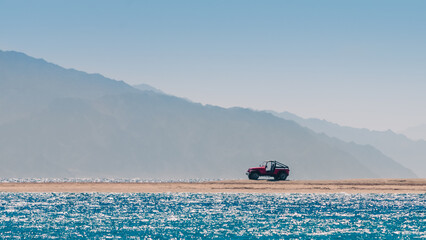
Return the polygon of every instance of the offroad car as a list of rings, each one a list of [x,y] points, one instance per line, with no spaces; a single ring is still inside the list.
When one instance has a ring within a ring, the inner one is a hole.
[[[286,180],[289,174],[289,167],[277,161],[266,161],[261,164],[260,165],[259,167],[249,168],[246,174],[247,174],[249,179],[253,180],[257,180],[260,176],[269,176],[274,177],[275,180]]]

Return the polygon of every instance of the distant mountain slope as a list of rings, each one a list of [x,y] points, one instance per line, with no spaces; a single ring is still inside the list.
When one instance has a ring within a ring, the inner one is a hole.
[[[164,92],[147,84],[139,84],[137,85],[133,85],[134,88],[144,91],[152,91],[152,92],[164,94]]]
[[[401,134],[403,134],[413,140],[421,140],[426,141],[426,124],[421,125],[417,126],[416,126],[405,129],[407,130],[401,131]]]
[[[173,178],[196,177],[216,178],[227,177],[242,177],[245,170],[251,165],[265,159],[282,159],[292,167],[292,177],[303,178],[318,178],[377,177],[352,156],[342,151],[338,151],[319,141],[309,131],[305,131],[295,124],[286,122],[266,114],[260,114],[242,109],[227,110],[186,103],[174,98],[164,98],[143,93],[117,96],[109,96],[94,102],[84,100],[68,99],[57,101],[41,114],[0,127],[0,154],[3,166],[14,166],[14,172],[5,172],[6,168],[0,170],[1,175],[12,176],[18,175],[66,177],[77,176],[86,177],[90,176],[149,177],[166,177]]]
[[[426,177],[426,141],[421,140],[417,141],[410,140],[405,136],[401,134],[397,134],[391,131],[371,131],[367,129],[358,129],[349,127],[345,127],[319,119],[304,119],[287,112],[275,113],[275,115],[288,120],[292,120],[303,126],[313,130],[318,133],[324,133],[329,136],[337,138],[347,142],[352,142],[364,145],[370,145],[376,148],[399,163],[409,168],[420,177]]]
[[[397,162],[381,153],[380,151],[373,147],[369,145],[360,145],[353,142],[344,142],[336,138],[332,138],[324,134],[321,134],[323,140],[331,145],[344,151],[354,156],[359,160],[362,165],[368,166],[369,170],[382,178],[385,178],[390,176],[397,177],[409,176],[414,177],[413,173],[410,169],[403,167]]]
[[[66,69],[39,59],[32,58],[22,53],[10,51],[0,51],[0,124],[5,122],[19,119],[41,110],[55,98],[61,98],[72,97],[86,99],[95,99],[108,94],[116,94],[128,92],[136,92],[137,90],[122,82],[106,78],[98,74],[89,74],[79,71],[71,69]]]
[[[414,177],[413,173],[385,158],[381,159],[400,171],[392,172],[386,166],[381,169],[370,165],[365,159],[375,159],[380,153],[366,150],[361,146],[359,151],[345,149],[337,139],[333,142],[293,122],[279,118],[267,113],[238,108],[227,109],[211,106],[206,106],[152,91],[140,91],[126,84],[96,75],[70,70],[14,52],[0,52],[0,167],[0,177],[109,177],[174,178],[242,178],[246,169],[264,160],[273,159],[285,162],[291,167],[290,179],[327,179],[389,177]]]

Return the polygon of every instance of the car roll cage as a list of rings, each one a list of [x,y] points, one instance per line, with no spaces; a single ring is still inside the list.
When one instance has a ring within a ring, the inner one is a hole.
[[[266,161],[262,163],[262,166],[265,166],[265,168],[268,162],[273,162],[275,164],[275,168],[285,169],[289,169],[289,167],[288,166],[277,161]]]

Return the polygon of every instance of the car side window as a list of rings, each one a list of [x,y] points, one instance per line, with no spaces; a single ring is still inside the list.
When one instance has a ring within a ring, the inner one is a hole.
[[[266,171],[270,171],[272,166],[271,163],[272,162],[267,162],[266,167]]]

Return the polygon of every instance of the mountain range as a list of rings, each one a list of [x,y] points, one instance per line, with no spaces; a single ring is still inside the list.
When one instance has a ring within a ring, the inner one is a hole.
[[[352,142],[358,144],[371,146],[382,152],[385,155],[391,158],[410,169],[420,177],[426,177],[426,141],[422,140],[411,140],[402,134],[398,134],[390,130],[386,131],[373,131],[366,129],[360,129],[343,126],[323,120],[311,118],[307,119],[302,118],[294,114],[287,112],[277,113],[271,112],[276,116],[280,117],[287,120],[292,120],[300,125],[308,128],[318,133],[323,133],[329,136],[337,138],[347,142]]]
[[[373,146],[344,141],[334,136],[318,133],[295,122],[267,112],[240,108],[224,108],[196,103],[166,94],[148,85],[132,87],[124,82],[110,79],[98,74],[89,74],[72,69],[66,69],[41,59],[35,59],[22,53],[0,50],[0,177],[109,177],[178,179],[187,178],[243,178],[246,169],[271,158],[291,166],[290,179],[393,178],[417,177],[413,172],[398,162],[384,154]]]

